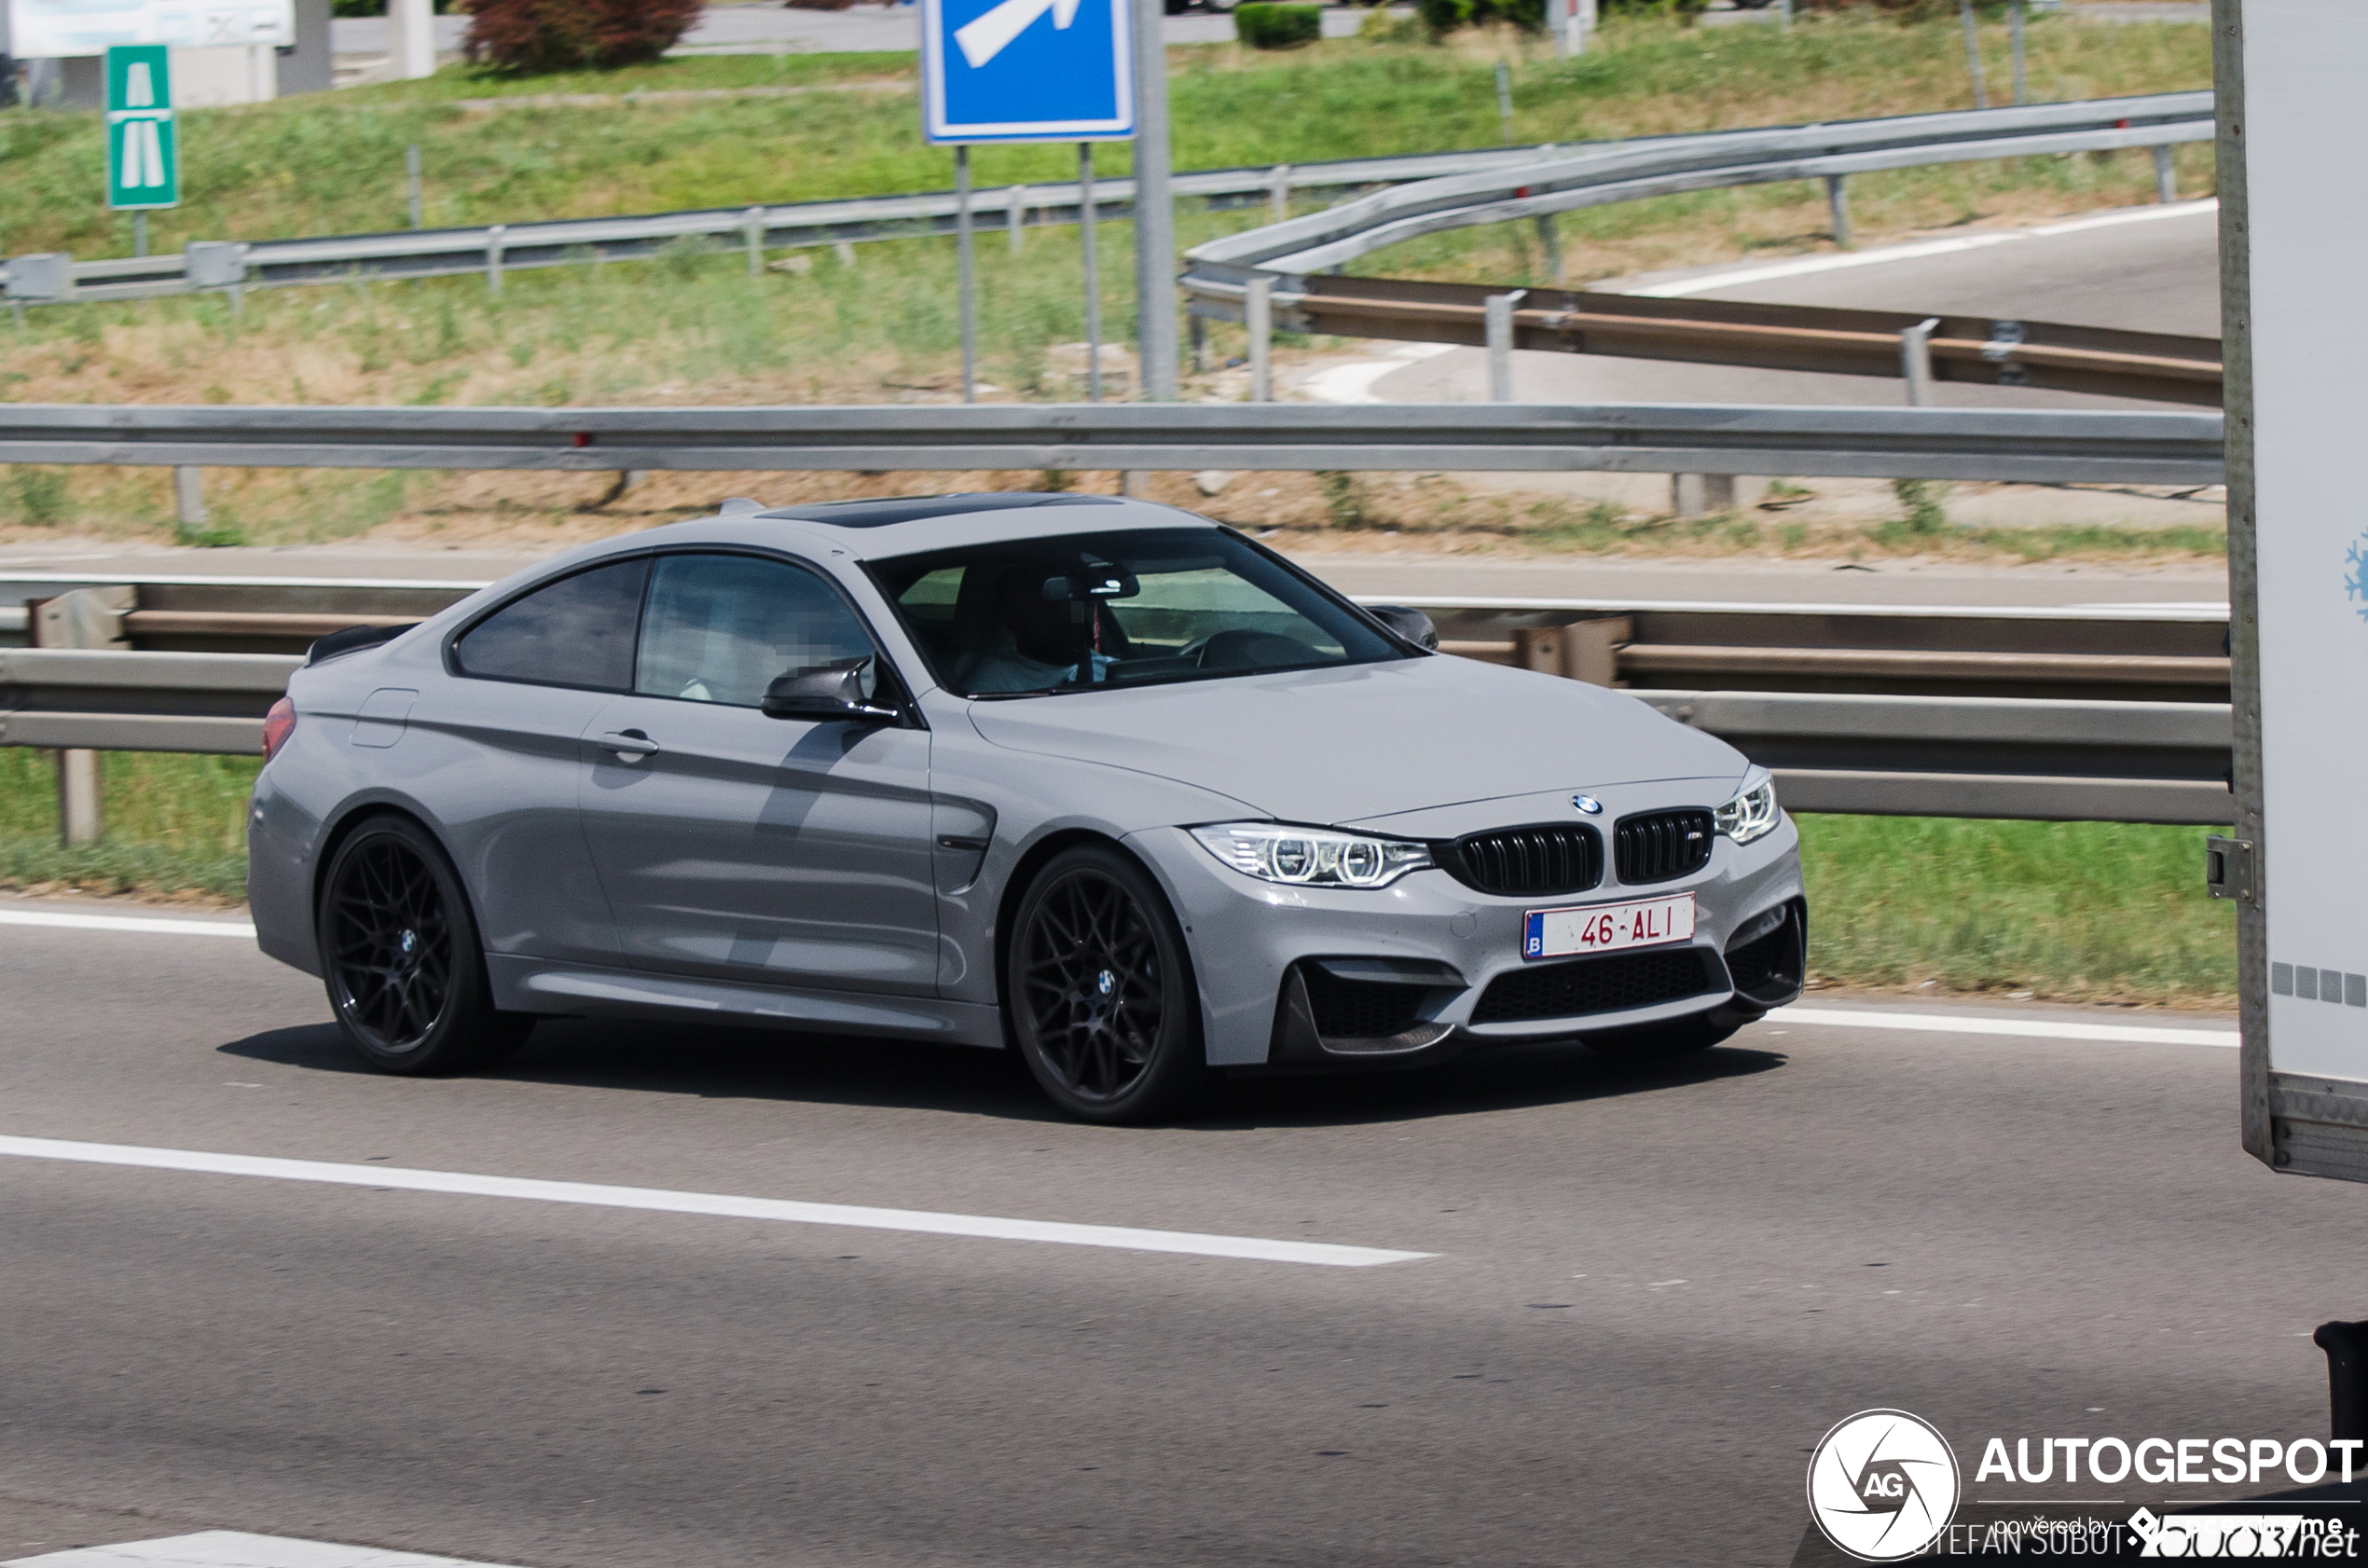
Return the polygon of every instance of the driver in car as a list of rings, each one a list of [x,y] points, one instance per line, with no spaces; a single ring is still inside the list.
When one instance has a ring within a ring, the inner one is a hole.
[[[1078,676],[1077,648],[1083,626],[1075,617],[1081,608],[1096,618],[1097,629],[1100,605],[1044,598],[1044,582],[1061,574],[1063,568],[1017,565],[1006,569],[997,588],[998,616],[987,645],[965,658],[958,679],[974,694],[1003,694],[1041,691],[1073,681]],[[1094,650],[1090,680],[1099,681],[1114,658]]]

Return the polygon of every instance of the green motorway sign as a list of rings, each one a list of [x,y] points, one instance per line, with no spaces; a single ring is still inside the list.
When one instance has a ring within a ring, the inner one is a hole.
[[[112,46],[106,52],[108,205],[117,210],[176,207],[179,198],[177,138],[170,88],[169,48],[161,45]]]

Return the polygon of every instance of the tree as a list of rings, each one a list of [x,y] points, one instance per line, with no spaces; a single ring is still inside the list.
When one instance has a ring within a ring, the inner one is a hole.
[[[697,21],[705,0],[468,0],[472,20],[464,48],[470,61],[521,74],[609,68],[657,59]]]

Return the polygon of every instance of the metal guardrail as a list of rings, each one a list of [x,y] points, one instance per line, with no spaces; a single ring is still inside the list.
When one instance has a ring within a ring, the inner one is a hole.
[[[2222,482],[2222,419],[2217,413],[1783,407],[1697,405],[1136,405],[832,407],[519,408],[295,407],[0,405],[0,463],[482,470],[970,471],[986,470],[1573,471],[2195,485]]]
[[[1386,599],[1426,611],[1450,653],[1642,691],[1661,688],[2225,703],[2229,699],[2224,607],[2051,608],[1513,598],[1398,595]],[[182,652],[300,653],[318,637],[351,625],[398,625],[435,613],[485,585],[472,582],[42,573],[0,576],[0,642]],[[28,640],[26,608],[39,603],[54,632]]]
[[[1489,299],[1511,296],[1506,348],[1890,378],[1904,375],[1903,343],[1912,331],[1921,342],[1924,371],[1935,381],[2028,387],[2217,407],[2223,395],[2222,347],[2218,338],[2009,319],[1692,298],[1659,298],[1604,292],[1379,278],[1318,276],[1296,279],[1292,318],[1305,330],[1342,337],[1485,345]]]
[[[34,649],[0,651],[0,746],[260,755],[263,718],[303,660],[300,655]]]
[[[1776,772],[1782,795],[1796,811],[2113,820],[2213,825],[2226,821],[2231,722],[2227,705],[1654,690],[1637,695],[1673,717],[1721,737]],[[259,754],[263,714],[302,660],[296,655],[21,650],[0,652],[0,746]]]
[[[1406,185],[1415,199],[1374,208],[1391,193],[1259,230],[1194,250],[1186,288],[1203,299],[1239,302],[1239,279],[1210,267],[1250,264],[1290,275],[1312,274],[1416,233],[1714,186],[1828,177],[1927,163],[2171,144],[2212,135],[2209,92],[1986,110],[1821,126],[1728,131],[1593,144],[1569,156],[1549,147],[1492,148],[1295,165],[1187,172],[1174,176],[1174,192],[1218,207],[1283,203],[1290,191]],[[195,254],[77,262],[57,255],[13,258],[7,269],[7,294],[23,303],[133,298],[212,286],[322,282],[353,278],[451,275],[649,256],[689,238],[765,248],[872,241],[951,232],[957,219],[952,191],[444,229],[200,245]],[[998,204],[1012,227],[1075,224],[1082,214],[1079,186],[1061,181],[978,195],[972,211],[989,224]],[[1123,216],[1132,209],[1130,178],[1095,181],[1096,215]]]
[[[1197,246],[1187,253],[1183,285],[1195,317],[1246,322],[1252,283],[1264,282],[1274,324],[1345,336],[1466,343],[1486,342],[1485,301],[1509,296],[1510,346],[1878,376],[1903,375],[1902,335],[1923,316],[1468,284],[1323,276],[1387,246],[1444,230],[1532,219],[1551,256],[1556,213],[1704,188],[1799,180],[1826,182],[1838,241],[1850,243],[1845,180],[1856,173],[1937,163],[2148,146],[2158,151],[2158,193],[2169,199],[2168,147],[2213,136],[2211,94],[2201,92],[1724,133],[1659,143],[1581,147],[1506,166],[1416,182]],[[2044,387],[2216,405],[2223,375],[2217,340],[2032,323],[1943,318],[1926,353],[1934,378]]]
[[[935,191],[847,199],[238,243],[234,274],[192,276],[186,254],[76,262],[44,257],[16,257],[7,275],[12,296],[33,302],[122,300],[186,292],[196,287],[326,282],[353,279],[448,276],[652,256],[688,238],[767,249],[878,241],[953,233],[957,219],[955,192]],[[1211,210],[1263,204],[1281,209],[1291,192],[1369,187],[1508,166],[1546,154],[1551,148],[1524,146],[1179,172],[1171,179],[1176,196],[1202,199]],[[1073,226],[1082,220],[1082,192],[1075,182],[1052,182],[973,193],[973,222],[991,229],[999,213],[1007,227]],[[1131,214],[1135,187],[1130,176],[1095,180],[1096,218],[1123,219]]]

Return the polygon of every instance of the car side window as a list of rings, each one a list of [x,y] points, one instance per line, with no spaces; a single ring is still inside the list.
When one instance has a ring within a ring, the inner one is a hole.
[[[869,657],[876,651],[859,619],[834,589],[818,574],[786,562],[756,557],[722,554],[680,554],[657,558],[644,614],[634,690],[645,695],[754,708],[775,679],[799,670]]]
[[[650,563],[645,557],[581,571],[529,593],[479,622],[458,640],[452,653],[461,674],[489,679],[618,691],[630,688],[637,623]]]

